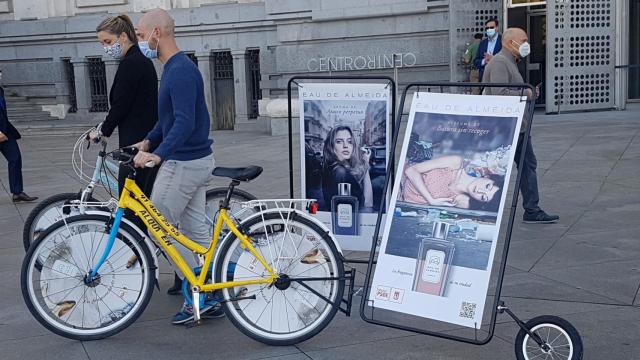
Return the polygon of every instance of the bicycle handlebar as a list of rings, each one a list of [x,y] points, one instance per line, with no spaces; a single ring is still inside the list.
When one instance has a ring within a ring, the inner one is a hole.
[[[114,150],[111,153],[112,157],[116,160],[121,162],[125,165],[131,165],[135,156],[136,156],[139,151],[137,147],[129,146],[131,147],[126,147]],[[148,161],[145,165],[146,168],[151,168],[155,167],[155,163],[152,161]]]

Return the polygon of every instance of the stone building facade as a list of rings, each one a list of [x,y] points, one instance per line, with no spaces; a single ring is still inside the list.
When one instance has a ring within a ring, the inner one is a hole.
[[[143,11],[158,7],[166,8],[176,20],[178,45],[196,62],[205,80],[205,89],[213,128],[256,129],[277,132],[282,130],[283,123],[276,120],[286,116],[286,89],[289,78],[295,75],[379,75],[396,76],[400,87],[412,81],[464,81],[468,70],[459,63],[465,46],[476,32],[482,32],[486,19],[506,17],[507,0],[213,0],[0,0],[0,67],[3,71],[3,85],[12,92],[28,98],[56,116],[104,117],[108,92],[118,64],[105,55],[95,36],[95,26],[111,14],[128,13],[135,23]],[[160,77],[163,67],[156,63]]]

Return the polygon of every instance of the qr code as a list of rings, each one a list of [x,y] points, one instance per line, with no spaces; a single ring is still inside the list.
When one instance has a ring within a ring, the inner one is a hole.
[[[475,303],[462,302],[460,310],[459,316],[465,318],[473,319],[475,316],[477,304]]]

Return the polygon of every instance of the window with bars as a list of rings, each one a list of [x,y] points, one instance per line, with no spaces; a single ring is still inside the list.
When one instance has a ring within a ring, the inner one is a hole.
[[[77,102],[75,82],[74,68],[73,64],[70,59],[63,59],[63,65],[65,76],[67,83],[69,91],[69,97],[70,107],[68,111],[70,113],[77,113]]]
[[[214,70],[214,79],[233,79],[233,59],[230,51],[222,51],[218,52],[213,52],[212,54]]]
[[[91,105],[89,111],[92,112],[104,112],[108,111],[108,103],[107,86],[105,65],[101,58],[87,58],[88,62],[91,97]]]
[[[260,70],[260,58],[259,49],[251,49],[247,51],[247,62],[246,60],[247,72],[249,77],[248,81],[249,101],[249,118],[256,119],[259,115],[259,111],[258,100],[262,99],[262,96],[260,86],[261,75]]]

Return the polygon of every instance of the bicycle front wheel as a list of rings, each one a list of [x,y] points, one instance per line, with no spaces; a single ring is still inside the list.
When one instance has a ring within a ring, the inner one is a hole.
[[[221,290],[225,312],[234,325],[246,335],[267,345],[290,345],[309,339],[321,331],[332,320],[339,308],[344,290],[344,269],[341,256],[332,240],[325,231],[312,221],[297,213],[283,214],[269,213],[243,221],[240,226],[251,239],[256,249],[280,277],[275,283],[232,287]],[[234,234],[222,244],[216,267],[216,282],[249,280],[268,277],[267,271],[253,254],[245,249]]]
[[[32,245],[22,264],[21,283],[23,297],[30,312],[42,325],[58,335],[77,340],[94,340],[114,335],[130,325],[141,315],[151,298],[155,275],[153,258],[146,244],[134,230],[125,224],[120,227],[112,249],[97,276],[89,282],[87,275],[102,255],[109,237],[109,217],[102,215],[77,215],[56,223],[47,229]]]

